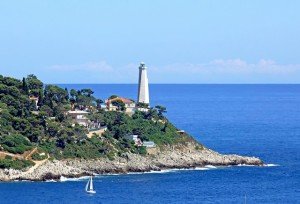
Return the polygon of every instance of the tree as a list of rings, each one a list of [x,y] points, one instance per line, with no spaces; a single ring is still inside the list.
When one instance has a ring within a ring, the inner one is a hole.
[[[22,88],[26,95],[27,94],[28,95],[29,94],[29,90],[28,85],[26,81],[25,77],[23,77],[22,82]]]
[[[94,92],[90,89],[82,89],[81,92],[81,94],[85,95],[89,97],[91,97]]]
[[[59,124],[55,122],[51,121],[49,121],[47,125],[47,131],[50,136],[53,137],[57,136],[59,131]]]
[[[104,101],[100,99],[96,99],[96,101],[95,101],[97,105],[97,108],[101,108],[101,105]]]
[[[88,97],[90,96],[82,95],[78,95],[76,102],[77,102],[77,106],[81,109],[83,109],[87,107],[95,105],[94,104],[95,98],[92,96]]]
[[[154,118],[154,119],[158,118],[158,113],[157,109],[151,108],[150,109],[146,114],[145,117],[147,118],[144,118],[150,120]]]
[[[161,118],[163,118],[163,113],[166,113],[167,112],[166,107],[159,105],[155,106],[155,107],[158,111],[158,116]]]
[[[114,100],[113,102],[112,100],[112,105],[117,107],[117,110],[122,111],[124,111],[126,109],[125,106],[124,102],[121,100]]]
[[[75,89],[71,89],[70,92],[71,99],[73,99],[75,101],[78,95],[78,93]]]
[[[44,105],[40,107],[40,111],[46,113],[46,116],[51,117],[53,115],[53,111],[48,105]]]
[[[116,95],[112,95],[108,98],[111,99],[118,98],[118,96]]]
[[[67,88],[65,88],[66,95],[65,96],[65,100],[68,101],[69,101],[69,93]]]
[[[149,108],[149,104],[140,102],[138,102],[137,105],[137,107],[142,108]]]
[[[67,103],[66,98],[68,94],[68,92],[66,90],[59,87],[55,85],[46,85],[44,93],[46,102],[49,104],[50,101],[53,101],[57,103]]]
[[[42,89],[40,89],[39,94],[38,100],[38,104],[37,104],[40,108],[43,104],[44,94]]]
[[[40,89],[43,89],[43,84],[35,75],[31,74],[32,75],[28,75],[26,79],[26,83],[27,83],[30,94],[31,94],[37,97],[40,91]]]

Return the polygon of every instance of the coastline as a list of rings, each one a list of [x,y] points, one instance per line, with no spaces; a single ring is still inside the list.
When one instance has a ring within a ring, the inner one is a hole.
[[[84,176],[93,175],[116,174],[139,173],[155,171],[159,172],[160,171],[176,169],[187,169],[204,168],[209,165],[216,167],[237,166],[249,165],[258,166],[263,166],[264,164],[259,158],[253,157],[234,155],[226,155],[220,154],[212,150],[204,148],[200,150],[195,147],[199,144],[195,142],[190,142],[184,145],[167,146],[162,149],[157,149],[150,154],[145,156],[129,153],[121,157],[117,157],[113,160],[102,158],[92,160],[76,159],[72,159],[47,161],[33,171],[29,172],[19,170],[7,169],[0,169],[0,181],[19,181],[23,180],[36,181],[59,180],[63,177],[68,178],[78,178]]]

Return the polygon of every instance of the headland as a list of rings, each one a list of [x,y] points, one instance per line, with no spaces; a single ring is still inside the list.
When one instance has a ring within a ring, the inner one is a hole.
[[[139,88],[137,101],[116,95],[111,96],[105,100],[94,97],[92,89],[68,90],[55,85],[45,85],[35,75],[29,75],[21,80],[9,77],[0,76],[0,181],[24,180],[41,181],[52,179],[58,180],[62,177],[78,177],[86,175],[99,174],[158,171],[166,169],[202,167],[208,165],[220,166],[237,165],[264,165],[259,158],[234,155],[223,155],[207,148],[184,131],[177,129],[165,115],[167,108],[161,105],[150,107],[150,100],[147,74],[145,64],[140,64]]]

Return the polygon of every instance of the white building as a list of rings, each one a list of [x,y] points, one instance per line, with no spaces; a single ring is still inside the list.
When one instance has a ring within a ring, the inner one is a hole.
[[[143,146],[144,146],[148,148],[152,148],[156,147],[156,144],[152,141],[145,141],[143,142]]]
[[[34,101],[37,109],[38,108],[39,108],[38,104],[39,100],[39,98],[35,96],[29,96],[29,100]]]
[[[138,98],[137,102],[140,103],[150,104],[149,93],[148,77],[147,74],[147,68],[143,62],[141,62],[139,68],[139,75],[138,92]]]
[[[136,146],[142,146],[143,143],[142,142],[138,135],[127,135],[123,137],[126,139],[132,141],[134,141]]]
[[[68,115],[70,115],[75,123],[79,123],[77,124],[81,125],[85,127],[88,127],[90,122],[88,118],[86,116],[90,113],[86,111],[76,110],[74,111],[68,111]]]

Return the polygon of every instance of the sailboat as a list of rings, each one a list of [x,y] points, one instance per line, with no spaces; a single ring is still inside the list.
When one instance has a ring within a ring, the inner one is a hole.
[[[94,192],[93,185],[93,180],[91,175],[90,177],[87,184],[86,185],[85,189],[87,193],[91,194],[95,194],[96,192],[95,190]]]

